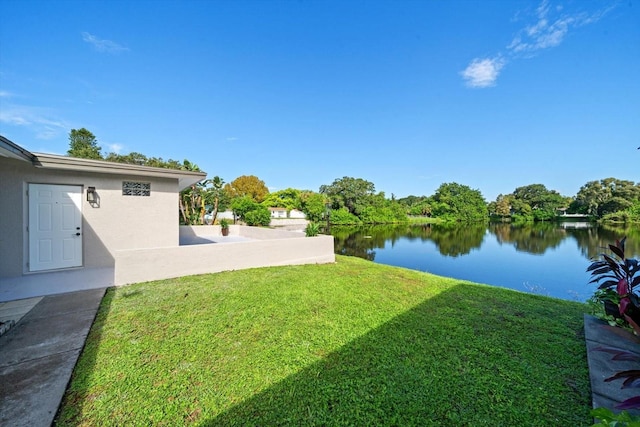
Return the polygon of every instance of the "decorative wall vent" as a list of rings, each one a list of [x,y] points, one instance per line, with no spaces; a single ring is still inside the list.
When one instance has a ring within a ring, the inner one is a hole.
[[[150,196],[150,183],[135,182],[129,181],[123,181],[122,190],[122,194],[125,196]]]

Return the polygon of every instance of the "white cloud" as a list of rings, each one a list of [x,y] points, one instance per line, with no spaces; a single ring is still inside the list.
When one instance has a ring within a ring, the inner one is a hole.
[[[124,147],[122,144],[115,143],[111,144],[107,143],[108,144],[105,144],[108,148],[110,152],[113,152],[117,154],[120,154]]]
[[[7,91],[0,90],[0,98],[9,98],[14,97],[12,96],[14,95]]]
[[[572,29],[597,22],[616,6],[615,5],[589,14],[583,12],[565,13],[563,6],[550,7],[549,0],[543,0],[535,10],[532,21],[522,27],[506,48],[508,53],[504,55],[509,59],[533,57],[542,50],[552,48],[560,45]],[[494,86],[501,71],[507,61],[502,54],[497,54],[494,58],[474,59],[461,74],[467,85],[474,88],[482,88]],[[516,15],[516,21],[527,20],[524,12],[519,11]]]
[[[97,51],[102,52],[116,54],[125,51],[129,51],[129,48],[128,48],[110,40],[100,39],[94,35],[87,32],[83,32],[82,35],[83,41],[84,41],[92,45]]]
[[[498,57],[496,58],[486,58],[482,59],[478,58],[472,60],[465,70],[460,73],[466,82],[467,86],[475,88],[482,88],[494,86],[502,68],[504,67],[505,61]]]
[[[536,21],[532,24],[526,26],[519,31],[507,48],[512,54],[524,54],[532,56],[541,50],[555,47],[561,44],[571,29],[594,23],[601,19],[612,7],[589,14],[583,12],[569,13],[562,13],[563,7],[550,8],[548,0],[544,0],[536,10]]]
[[[22,113],[21,115],[20,112],[11,110],[12,109],[3,108],[0,112],[0,123],[5,123],[11,125],[20,126],[24,126],[32,124]]]
[[[60,129],[56,129],[56,128],[48,126],[45,126],[36,131],[36,138],[39,139],[47,140],[52,139],[59,135],[60,133]]]
[[[34,107],[15,105],[4,105],[0,112],[0,123],[4,123],[11,126],[27,127],[35,134],[37,139],[51,139],[59,135],[63,132],[67,132],[70,127],[66,122],[55,117],[55,114],[45,109]]]

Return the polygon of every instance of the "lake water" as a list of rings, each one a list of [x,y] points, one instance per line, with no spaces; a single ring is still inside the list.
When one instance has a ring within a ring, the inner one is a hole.
[[[543,223],[524,226],[505,224],[451,226],[426,225],[422,226],[372,226],[360,228],[332,227],[331,233],[335,238],[335,253],[361,257],[377,263],[392,265],[475,282],[493,285],[570,300],[586,301],[596,288],[596,284],[588,284],[590,277],[586,271],[591,259],[604,251],[608,252],[607,245],[627,235],[627,256],[637,258],[640,254],[640,229],[606,228],[586,223]]]

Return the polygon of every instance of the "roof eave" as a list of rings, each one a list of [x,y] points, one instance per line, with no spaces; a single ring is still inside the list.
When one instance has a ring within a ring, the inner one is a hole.
[[[1,135],[0,136],[0,156],[29,162],[33,162],[35,157],[33,154]]]
[[[177,179],[179,188],[181,190],[205,179],[207,173],[136,165],[98,160],[86,159],[42,153],[34,153],[34,166],[41,168],[110,174],[144,176],[173,179]]]

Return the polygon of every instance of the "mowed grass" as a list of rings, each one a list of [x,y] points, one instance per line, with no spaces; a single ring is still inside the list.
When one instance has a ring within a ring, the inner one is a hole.
[[[336,264],[261,268],[138,284],[108,290],[75,371],[57,420],[58,425],[115,426],[131,425],[272,426],[350,425],[365,426],[589,426],[590,391],[583,331],[583,304],[450,279],[338,255]]]

